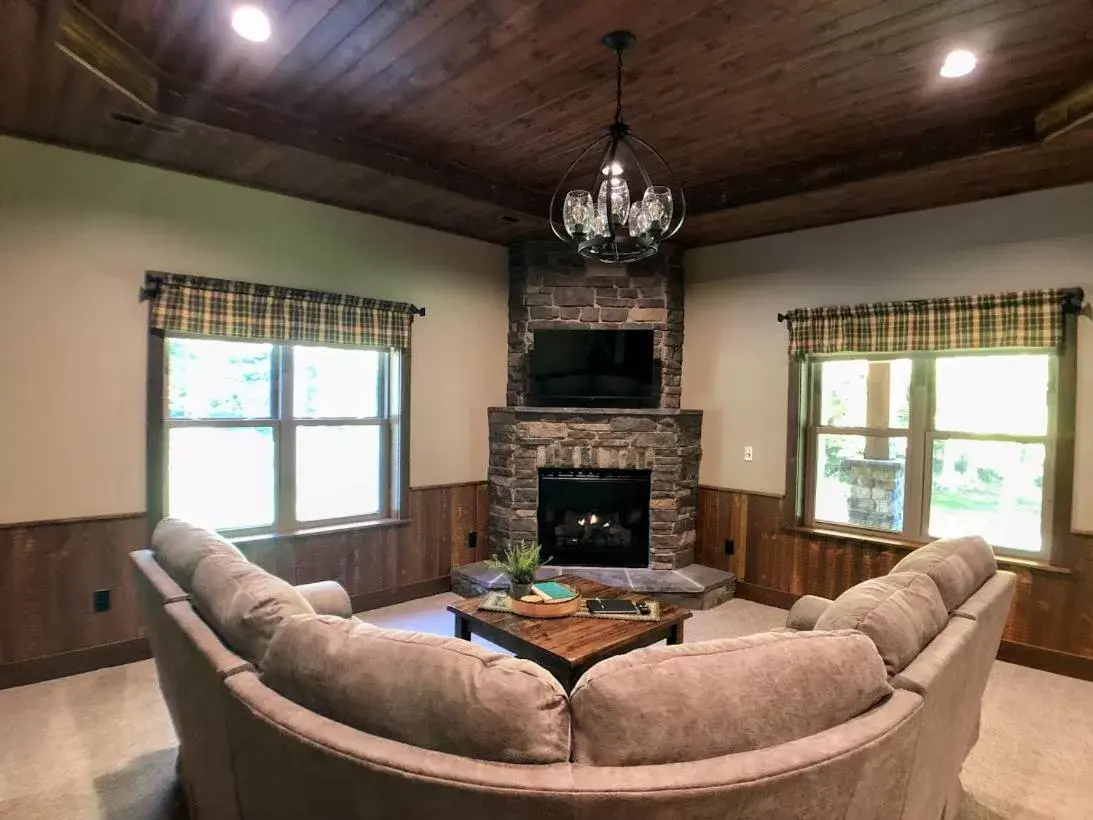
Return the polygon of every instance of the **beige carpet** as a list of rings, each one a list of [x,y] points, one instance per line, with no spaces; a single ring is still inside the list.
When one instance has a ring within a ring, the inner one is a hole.
[[[0,819],[19,820],[180,820],[174,785],[175,741],[156,683],[151,661],[0,692]],[[1093,684],[1003,663],[996,663],[986,695],[980,741],[966,763],[963,776],[966,794],[961,820],[1083,820],[1093,817]],[[781,625],[785,612],[745,601],[732,601],[714,610],[696,613],[686,626],[687,641],[748,634]],[[383,625],[449,634],[453,623],[443,607],[457,596],[446,594],[366,613],[364,619]]]

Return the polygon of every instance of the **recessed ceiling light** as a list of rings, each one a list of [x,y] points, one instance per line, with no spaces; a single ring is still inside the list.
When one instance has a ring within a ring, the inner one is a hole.
[[[265,42],[271,37],[271,27],[269,19],[265,12],[256,6],[250,5],[236,7],[232,16],[232,27],[241,37],[254,42]]]
[[[940,76],[947,78],[955,78],[968,75],[976,68],[977,58],[972,52],[962,49],[952,51],[948,54],[943,65],[940,70]]]

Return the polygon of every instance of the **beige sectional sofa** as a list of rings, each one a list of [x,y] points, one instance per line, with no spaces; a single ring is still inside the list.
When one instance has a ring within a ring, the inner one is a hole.
[[[997,571],[989,548],[978,539],[938,543],[911,554],[901,572],[860,585],[836,600],[801,599],[782,630],[740,638],[644,649],[604,661],[588,672],[569,697],[545,669],[456,639],[374,627],[352,618],[347,594],[334,582],[295,587],[262,571],[218,535],[169,519],[156,529],[151,549],[132,553],[140,599],[165,700],[180,739],[180,777],[195,820],[436,817],[635,818],[907,818],[928,820],[952,816],[959,796],[959,766],[976,739],[980,702],[1013,591],[1013,576]]]

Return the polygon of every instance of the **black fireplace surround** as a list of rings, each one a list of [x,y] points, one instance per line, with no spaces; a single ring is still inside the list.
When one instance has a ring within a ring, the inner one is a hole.
[[[648,567],[649,553],[651,471],[640,470],[576,468],[539,468],[538,534],[543,555],[556,565]]]

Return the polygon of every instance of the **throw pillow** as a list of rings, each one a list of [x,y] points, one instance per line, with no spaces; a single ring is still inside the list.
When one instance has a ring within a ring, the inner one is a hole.
[[[934,581],[923,573],[891,573],[890,575],[861,582],[839,596],[816,622],[815,630],[860,630],[872,640],[890,675],[900,672],[942,631],[948,621],[948,615]]]

